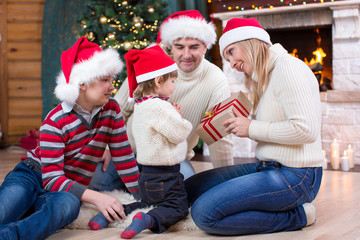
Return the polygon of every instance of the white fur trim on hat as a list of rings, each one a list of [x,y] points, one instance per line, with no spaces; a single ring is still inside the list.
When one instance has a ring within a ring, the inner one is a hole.
[[[143,74],[136,77],[137,84],[138,83],[139,83],[147,81],[151,79],[153,79],[160,76],[167,74],[176,70],[178,70],[177,64],[175,63],[167,67],[159,69],[159,70],[154,71]]]
[[[56,79],[57,85],[54,92],[57,98],[61,101],[66,102],[72,104],[78,99],[80,86],[82,83],[89,84],[93,82],[98,78],[116,74],[120,72],[123,66],[117,51],[111,48],[102,51],[96,52],[94,54],[90,59],[74,64],[72,68],[68,85],[62,70]]]
[[[231,44],[236,42],[254,38],[258,39],[272,45],[269,34],[263,29],[258,27],[249,26],[245,26],[243,27],[235,28],[226,32],[220,37],[219,42],[220,53],[223,58],[223,52],[225,48]]]
[[[200,40],[206,45],[209,50],[216,41],[217,35],[216,37],[215,27],[212,22],[207,23],[204,19],[185,17],[187,16],[182,16],[175,19],[170,19],[162,24],[161,29],[161,42],[166,46],[170,48],[174,40],[182,38],[192,38]]]

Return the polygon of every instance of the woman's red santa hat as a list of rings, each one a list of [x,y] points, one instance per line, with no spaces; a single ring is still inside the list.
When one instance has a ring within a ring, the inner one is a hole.
[[[129,89],[129,94],[130,98],[133,98],[133,93],[137,87],[139,83],[147,81],[174,71],[178,69],[176,62],[164,52],[164,50],[158,45],[153,46],[142,50],[131,49],[124,55],[126,62],[127,66],[127,70]]]
[[[157,37],[157,43],[159,44],[160,42],[167,47],[170,48],[174,40],[180,39],[191,38],[197,39],[203,42],[209,50],[215,42],[217,38],[215,30],[215,25],[211,22],[207,22],[198,10],[188,10],[186,11],[181,11],[174,13],[165,19],[161,25]]]
[[[62,70],[56,79],[57,85],[55,88],[55,94],[58,99],[69,104],[74,104],[78,98],[81,84],[90,84],[96,81],[100,77],[104,77],[116,74],[120,72],[123,66],[117,51],[111,48],[104,50],[101,49],[97,44],[89,42],[86,37],[81,37],[73,46],[61,54],[61,62]]]
[[[236,42],[254,38],[265,42],[272,45],[269,34],[266,32],[258,22],[256,18],[242,19],[244,18],[233,18],[227,22],[226,26],[223,31],[223,33],[219,40],[220,53],[223,58],[223,51],[227,46]]]

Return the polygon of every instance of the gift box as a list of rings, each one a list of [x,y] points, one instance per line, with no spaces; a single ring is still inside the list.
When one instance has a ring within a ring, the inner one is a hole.
[[[38,129],[34,129],[27,132],[27,136],[20,139],[20,146],[23,148],[27,150],[31,150],[36,148],[40,144],[39,137],[39,131]]]
[[[208,145],[210,145],[214,143],[230,133],[225,131],[226,127],[222,125],[224,121],[235,116],[233,112],[233,108],[236,108],[243,116],[247,117],[251,111],[252,107],[252,103],[248,99],[241,91],[236,97],[231,97],[219,103],[207,111],[195,131],[204,142]]]

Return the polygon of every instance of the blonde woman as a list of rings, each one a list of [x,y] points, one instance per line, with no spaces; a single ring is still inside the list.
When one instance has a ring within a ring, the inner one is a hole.
[[[193,176],[185,182],[189,200],[192,205],[191,214],[196,225],[202,230],[212,234],[227,235],[239,235],[285,231],[300,229],[315,222],[315,208],[311,203],[317,195],[321,182],[322,175],[321,126],[321,107],[317,80],[307,65],[297,58],[290,56],[280,44],[272,44],[269,35],[254,18],[249,19],[231,19],[227,24],[219,41],[220,53],[225,60],[229,62],[232,68],[245,74],[247,86],[254,97],[254,119],[250,120],[234,110],[235,117],[227,120],[223,123],[229,131],[239,137],[247,137],[257,142],[255,153],[259,162],[224,167],[203,172]]]

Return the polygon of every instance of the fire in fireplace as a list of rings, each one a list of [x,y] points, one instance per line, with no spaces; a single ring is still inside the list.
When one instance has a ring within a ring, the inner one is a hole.
[[[332,30],[331,26],[318,28],[286,29],[280,29],[268,30],[273,43],[280,43],[291,54],[302,60],[311,68],[318,80],[319,84],[319,90],[322,91],[331,90],[332,88]]]

